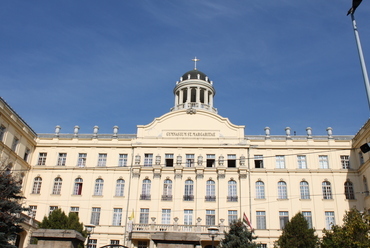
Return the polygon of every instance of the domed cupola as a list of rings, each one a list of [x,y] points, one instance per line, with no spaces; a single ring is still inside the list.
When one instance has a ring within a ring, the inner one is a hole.
[[[189,113],[195,113],[197,109],[201,109],[209,111],[217,114],[217,109],[213,107],[213,99],[215,95],[216,91],[213,87],[213,83],[206,74],[196,69],[196,62],[200,60],[196,59],[192,59],[195,63],[195,66],[194,70],[189,71],[184,74],[180,79],[180,81],[177,81],[174,89],[175,99],[175,106],[170,110],[172,111],[184,109],[189,109]]]

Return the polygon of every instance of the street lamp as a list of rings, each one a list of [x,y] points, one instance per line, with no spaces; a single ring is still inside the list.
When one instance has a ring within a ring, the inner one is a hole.
[[[88,247],[90,239],[91,234],[94,232],[95,225],[91,224],[87,224],[86,223],[85,228],[87,232],[88,237],[86,247]]]
[[[214,245],[214,239],[218,234],[219,229],[218,228],[213,226],[214,227],[209,227],[208,230],[209,235],[212,239],[212,248],[216,247]]]

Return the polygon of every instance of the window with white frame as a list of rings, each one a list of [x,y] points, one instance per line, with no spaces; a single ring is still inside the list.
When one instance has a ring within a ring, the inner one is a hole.
[[[40,152],[39,154],[38,161],[37,165],[45,165],[46,163],[47,153],[43,152]]]
[[[279,181],[278,184],[278,199],[288,199],[287,194],[287,186],[286,182],[282,181]]]
[[[124,196],[124,190],[125,184],[125,180],[121,179],[119,179],[116,181],[116,185],[115,196]]]
[[[227,157],[227,166],[233,168],[231,167],[236,167],[236,154],[228,154]]]
[[[279,217],[280,229],[284,229],[285,225],[288,223],[289,219],[289,215],[288,211],[280,211],[279,213]]]
[[[285,156],[283,155],[277,155],[275,156],[276,162],[276,168],[280,169],[284,169],[285,167]]]
[[[263,181],[257,181],[256,184],[256,199],[265,199],[265,186]]]
[[[257,248],[267,248],[267,244],[265,244],[259,243],[258,245],[257,243]]]
[[[35,205],[31,205],[29,206],[29,210],[28,214],[29,213],[28,215],[32,218],[34,219],[36,216],[37,210],[37,206]]]
[[[264,168],[263,161],[263,155],[254,155],[254,162],[255,168]]]
[[[85,153],[79,153],[78,157],[77,166],[80,167],[85,167],[86,165],[87,154]]]
[[[149,222],[149,209],[147,208],[141,208],[140,211],[140,216],[139,223],[142,224],[148,224]]]
[[[97,166],[100,167],[105,167],[107,164],[106,165],[107,161],[107,154],[105,153],[99,153],[98,157],[98,161]]]
[[[233,180],[229,180],[231,181],[228,181],[228,193],[227,200],[231,202],[235,202],[238,201],[237,190],[237,182]]]
[[[184,225],[192,225],[193,223],[193,210],[186,209],[185,211],[184,209]]]
[[[186,162],[185,166],[188,167],[194,167],[194,159],[195,155],[193,154],[186,154]]]
[[[94,225],[99,225],[100,221],[100,218],[101,208],[93,207],[92,210],[91,214],[91,218],[90,223]]]
[[[256,226],[257,224],[256,228],[259,229],[266,229],[266,212],[264,211],[256,211]]]
[[[49,209],[49,216],[53,211],[58,209],[58,206],[50,206]]]
[[[122,215],[122,208],[114,208],[113,211],[113,218],[112,225],[115,226],[119,226],[121,225]]]
[[[16,137],[14,137],[13,140],[11,148],[11,150],[16,151],[16,149],[19,143],[19,139]]]
[[[66,164],[67,153],[59,153],[58,155],[57,166],[65,166]]]
[[[329,169],[329,167],[328,156],[326,155],[319,155],[319,168],[324,169]]]
[[[341,161],[342,169],[350,169],[350,165],[349,156],[347,155],[341,155],[340,157]]]
[[[310,196],[309,185],[307,181],[301,181],[300,184],[300,199],[310,199]]]
[[[325,182],[322,182],[322,189],[323,195],[323,199],[332,199],[332,196],[331,183],[327,181],[323,181]]]
[[[308,228],[311,228],[309,229],[313,228],[312,221],[312,215],[311,211],[302,211],[302,214],[303,216],[306,220],[308,224]]]
[[[54,183],[53,187],[52,194],[56,195],[60,195],[61,191],[62,183],[62,179],[59,177],[58,177],[54,179]]]
[[[237,210],[228,210],[228,221],[229,225],[233,222],[237,220],[238,218]]]
[[[97,239],[89,239],[88,242],[87,248],[97,248]]]
[[[75,213],[75,214],[79,215],[79,207],[72,207],[74,206],[70,207],[70,211],[71,213]]]
[[[151,198],[151,180],[147,179],[144,179],[142,183],[142,193],[140,197],[141,200],[150,200]]]
[[[40,177],[35,177],[34,179],[32,191],[32,194],[40,194],[42,182],[42,178]]]
[[[214,226],[215,224],[215,210],[206,210],[206,225],[209,226]]]
[[[118,240],[110,240],[110,244],[113,245],[119,245],[120,241]],[[111,247],[114,248],[114,247],[115,246]]]
[[[346,199],[351,200],[355,199],[353,184],[352,182],[348,181],[347,180],[344,184],[345,194]]]
[[[206,157],[206,167],[215,167],[215,160],[216,162],[215,158],[216,160],[215,154],[207,154]]]
[[[307,169],[307,166],[306,155],[297,155],[297,160],[298,168],[301,169]]]
[[[83,179],[81,178],[76,178],[75,180],[73,192],[73,195],[81,195],[82,193]]]
[[[162,200],[172,200],[172,181],[170,179],[166,179],[165,181],[164,179],[163,190]]]
[[[162,224],[170,224],[171,220],[171,209],[162,209]]]
[[[206,183],[206,201],[214,201],[216,200],[215,189],[215,182],[212,180],[208,180]]]
[[[0,141],[3,141],[4,136],[6,131],[6,127],[3,125],[1,125],[0,128]]]
[[[174,154],[165,154],[165,166],[168,167],[173,167],[174,161]]]
[[[127,162],[128,156],[127,154],[119,154],[118,166],[121,167],[125,167],[127,166]]]
[[[102,196],[103,194],[104,180],[100,178],[99,178],[95,180],[94,195],[97,196]]]
[[[194,186],[193,181],[189,179],[185,181],[185,185],[184,200],[187,201],[193,201],[194,199]]]
[[[325,211],[325,229],[330,230],[331,230],[333,225],[335,225],[335,218],[334,211]]]
[[[153,154],[144,154],[144,166],[148,167],[152,166],[153,158]]]

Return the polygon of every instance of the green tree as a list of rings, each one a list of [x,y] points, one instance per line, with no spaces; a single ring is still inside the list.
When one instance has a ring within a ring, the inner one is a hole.
[[[321,247],[324,248],[340,248],[344,247],[349,248],[366,248],[370,247],[370,217],[368,214],[359,212],[355,207],[347,211],[343,219],[343,226],[334,225],[331,230],[323,230],[323,237]]]
[[[281,235],[275,244],[275,247],[286,248],[313,248],[318,247],[319,243],[318,235],[315,235],[315,229],[309,227],[308,223],[304,216],[299,212],[286,224]]]
[[[21,184],[19,178],[11,173],[10,169],[7,165],[6,160],[1,160],[0,165],[0,247],[6,248],[15,247],[11,243],[15,241],[17,234],[23,230],[19,224],[24,220],[19,215],[24,211],[29,210],[23,207],[22,208],[21,200],[25,198],[21,194]]]
[[[253,237],[253,233],[247,229],[244,223],[240,220],[236,220],[230,224],[230,229],[229,231],[224,233],[225,234],[225,238],[221,240],[220,245],[220,247],[225,248],[256,248],[257,244],[252,241],[258,237],[254,236]]]

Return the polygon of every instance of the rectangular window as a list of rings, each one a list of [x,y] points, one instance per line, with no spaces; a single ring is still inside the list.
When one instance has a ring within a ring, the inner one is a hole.
[[[227,163],[228,167],[236,167],[236,155],[234,154],[228,154],[227,157]]]
[[[49,216],[54,210],[58,209],[58,206],[50,206],[49,209]]]
[[[113,211],[114,209],[113,214],[113,220],[112,225],[115,226],[119,226],[121,225],[122,215],[122,208],[114,208]]]
[[[215,210],[206,210],[206,225],[209,226],[214,226],[215,224]]]
[[[289,221],[289,216],[288,211],[280,211],[279,214],[280,229],[283,229],[288,221]]]
[[[172,154],[165,154],[165,166],[168,167],[173,167],[174,161],[174,155]]]
[[[256,211],[256,219],[257,229],[266,229],[266,212],[264,211]]]
[[[254,160],[255,168],[264,168],[263,161],[263,155],[254,155]]]
[[[152,166],[153,158],[153,154],[145,154],[144,157],[144,166]]]
[[[215,167],[215,154],[207,154],[206,167]]]
[[[148,224],[149,222],[149,209],[145,208],[141,208],[140,211],[140,218],[139,223],[142,224]]]
[[[59,153],[58,157],[57,166],[64,166],[66,165],[66,161],[67,153]]]
[[[111,240],[110,243],[112,245],[119,245],[119,240]],[[113,248],[115,246],[111,247]]]
[[[259,243],[261,244],[257,244],[257,248],[267,248],[267,244],[265,244]]]
[[[193,210],[184,210],[184,225],[191,225],[193,224],[192,219],[193,221]]]
[[[36,216],[37,210],[37,206],[35,205],[30,205],[29,208],[29,215],[31,218],[35,218]]]
[[[100,216],[101,208],[92,207],[94,208],[92,208],[91,217],[90,224],[97,225],[99,225],[100,220]]]
[[[28,159],[30,153],[30,149],[28,148],[26,148],[24,156],[23,160],[24,158],[24,162],[25,160],[27,163]]]
[[[86,162],[87,154],[85,153],[79,153],[77,165],[79,167],[84,167],[86,166]]]
[[[307,169],[306,156],[304,155],[297,155],[297,161],[299,170],[300,169]]]
[[[138,248],[148,248],[148,244],[147,241],[138,241]]]
[[[363,153],[361,152],[359,152],[359,157],[360,165],[364,164],[364,160]]]
[[[308,227],[311,228],[313,227],[312,222],[312,216],[311,211],[302,211],[302,214],[308,223]]]
[[[285,167],[285,156],[283,155],[277,155],[276,158],[276,168],[280,169],[284,169]]]
[[[340,155],[341,161],[342,169],[350,169],[349,156],[347,155],[342,155],[341,157]]]
[[[97,248],[97,239],[89,239],[88,243],[87,248]]]
[[[331,230],[332,226],[335,225],[335,219],[334,212],[332,211],[326,211],[325,214],[325,220],[326,226],[324,227],[328,230]]]
[[[162,209],[162,224],[170,224],[171,218],[171,209]]]
[[[0,127],[0,141],[3,141],[4,135],[6,131],[6,127],[2,125]]]
[[[38,161],[37,165],[45,165],[46,163],[47,153],[39,153]]]
[[[78,216],[79,212],[79,207],[70,207],[70,212],[72,213],[76,213]]]
[[[99,153],[98,158],[98,162],[97,166],[100,167],[105,167],[107,162],[107,154]]]
[[[19,139],[16,137],[14,137],[13,140],[11,148],[13,151],[16,151],[16,149],[19,143]]]
[[[127,161],[128,155],[126,154],[119,154],[119,158],[118,165],[120,167],[126,167],[127,165]]]
[[[323,169],[327,169],[329,168],[328,157],[327,155],[319,155],[319,168]]]
[[[194,156],[195,158],[194,154],[186,154],[186,167],[194,167]]]
[[[238,219],[237,210],[228,210],[228,219],[229,225],[234,221]]]

